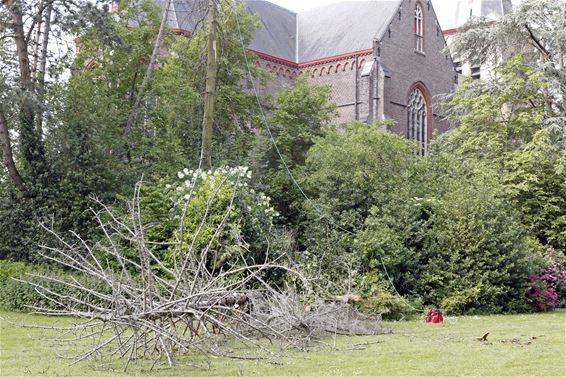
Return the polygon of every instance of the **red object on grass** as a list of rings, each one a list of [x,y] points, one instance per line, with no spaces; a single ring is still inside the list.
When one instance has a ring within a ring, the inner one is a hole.
[[[426,314],[425,323],[442,323],[443,321],[443,317],[442,313],[440,309],[427,309]]]
[[[427,309],[426,314],[425,323],[431,323],[432,310],[431,309]]]

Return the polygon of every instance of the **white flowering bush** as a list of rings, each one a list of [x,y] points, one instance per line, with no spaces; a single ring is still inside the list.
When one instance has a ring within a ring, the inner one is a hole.
[[[186,251],[202,253],[208,268],[212,271],[221,269],[226,264],[244,258],[252,263],[263,261],[268,250],[269,236],[273,221],[278,214],[271,205],[270,198],[263,193],[255,191],[251,186],[252,173],[246,166],[238,167],[222,167],[209,171],[184,169],[178,172],[175,178],[168,182],[162,181],[156,189],[148,190],[148,194],[144,200],[144,207],[151,207],[151,213],[146,221],[152,224],[148,231],[157,248],[161,247],[165,259],[170,265],[181,259]],[[168,248],[161,244],[183,239],[184,250]]]

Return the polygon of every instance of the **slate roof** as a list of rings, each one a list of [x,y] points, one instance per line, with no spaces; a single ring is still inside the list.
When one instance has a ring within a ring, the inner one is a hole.
[[[204,0],[172,0],[168,14],[168,27],[175,29],[179,29],[193,32],[204,20],[206,16],[206,12],[207,2]],[[163,9],[168,1],[166,0],[155,0],[156,3]]]
[[[256,32],[249,46],[250,49],[283,59],[293,62],[297,62],[297,14],[284,8],[266,1],[245,1],[248,12],[259,16],[261,23],[261,29]]]
[[[372,48],[374,39],[382,37],[392,19],[396,13],[401,1],[385,0],[341,2],[309,10],[298,14],[299,26],[299,56],[297,62],[305,62],[332,56]]]
[[[301,63],[366,49],[372,48],[374,38],[380,38],[393,18],[402,0],[382,0],[347,2],[340,2],[316,8],[303,12],[295,13],[264,0],[246,0],[249,13],[260,15],[263,28],[256,33],[249,47],[253,50],[297,63]]]
[[[249,47],[252,50],[295,63],[302,63],[329,57],[372,48],[374,38],[379,38],[383,35],[396,12],[402,0],[380,0],[348,2],[340,2],[315,8],[304,12],[296,13],[265,0],[244,0],[248,13],[259,15],[261,22],[261,29],[256,32]],[[172,0],[167,24],[170,28],[193,31],[206,15],[206,0]],[[167,0],[155,0],[164,9]]]

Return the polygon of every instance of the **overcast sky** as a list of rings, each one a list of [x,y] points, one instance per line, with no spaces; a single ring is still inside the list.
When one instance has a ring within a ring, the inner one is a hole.
[[[454,27],[457,25],[453,25],[456,5],[459,2],[467,5],[472,0],[432,0],[433,5],[441,26],[443,30],[449,29]],[[338,2],[338,0],[267,0],[273,3],[277,4],[294,11],[299,12],[305,10],[332,3]],[[347,1],[357,1],[355,0],[344,0]],[[517,0],[513,0],[514,4]]]

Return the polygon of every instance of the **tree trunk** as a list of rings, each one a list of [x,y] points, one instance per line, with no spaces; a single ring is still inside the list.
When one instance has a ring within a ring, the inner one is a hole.
[[[33,50],[33,63],[31,67],[31,74],[34,79],[38,78],[37,77],[37,69],[40,57],[40,46],[41,30],[43,19],[40,14],[43,12],[44,4],[43,5],[44,0],[40,0],[40,2],[37,7],[38,9],[37,18],[38,20],[37,25],[33,25],[36,27],[35,31],[35,35],[32,48]]]
[[[0,146],[2,150],[3,161],[8,171],[10,177],[15,185],[19,191],[23,193],[27,193],[27,189],[23,180],[16,167],[13,156],[10,139],[7,123],[4,113],[0,109]]]
[[[14,33],[14,39],[16,46],[20,72],[20,82],[23,89],[30,91],[32,88],[31,74],[28,49],[24,27],[22,11],[21,7],[22,7],[21,1],[13,0],[5,0],[6,5],[10,8],[12,16],[12,25]]]
[[[217,49],[216,26],[216,7],[215,0],[209,0],[208,5],[208,35],[207,58],[206,85],[204,100],[204,112],[202,130],[202,136],[201,159],[200,164],[202,169],[209,170],[212,166],[212,144],[214,116],[214,105],[216,88],[217,66]]]
[[[4,2],[10,9],[12,17],[12,26],[14,33],[14,39],[20,74],[19,80],[22,92],[19,99],[19,111],[20,127],[19,131],[20,143],[20,148],[22,155],[24,161],[30,169],[32,180],[45,178],[45,174],[47,167],[45,160],[45,153],[43,145],[42,136],[35,126],[36,116],[33,101],[35,95],[30,66],[30,59],[26,35],[24,28],[22,8],[22,4],[21,0],[4,0]]]

